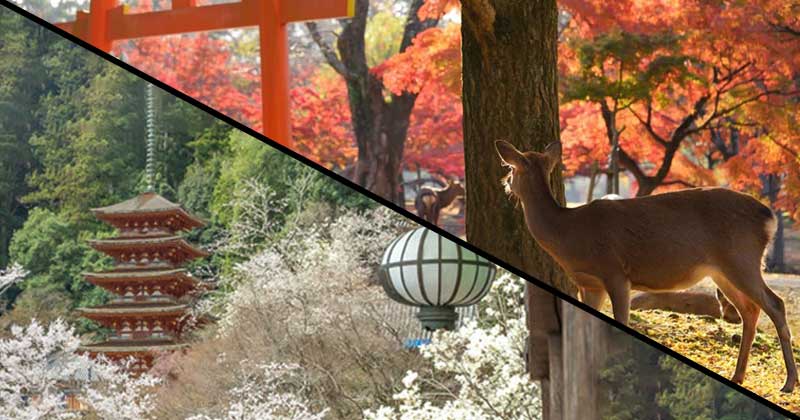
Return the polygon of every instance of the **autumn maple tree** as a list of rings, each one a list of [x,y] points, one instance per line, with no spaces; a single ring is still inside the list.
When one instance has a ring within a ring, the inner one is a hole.
[[[463,177],[464,169],[463,159],[459,67],[434,71],[420,65],[438,54],[448,55],[448,62],[460,59],[460,55],[453,53],[452,45],[439,45],[440,37],[436,36],[440,31],[458,31],[457,25],[436,25],[439,16],[427,16],[416,12],[424,6],[422,0],[409,4],[412,10],[401,26],[387,19],[379,4],[376,12],[357,8],[356,21],[343,23],[344,28],[336,37],[336,51],[322,26],[307,24],[308,29],[328,65],[320,69],[309,69],[308,77],[300,77],[292,94],[296,146],[301,152],[333,169],[337,169],[373,191],[401,202],[400,171],[422,169],[448,177]],[[363,28],[358,21],[360,13],[370,13]],[[363,53],[341,52],[342,48],[363,48]],[[350,43],[362,44],[354,47]]]
[[[595,104],[605,124],[592,134],[606,138],[595,140],[600,144],[610,142],[617,127],[617,111],[624,110],[632,123],[624,126],[631,129],[620,138],[619,160],[622,167],[634,176],[638,184],[637,195],[648,195],[660,186],[672,184],[695,185],[693,181],[680,176],[680,172],[690,172],[702,183],[714,183],[713,178],[688,169],[700,162],[692,162],[692,145],[707,149],[715,147],[708,137],[724,126],[751,126],[759,124],[748,117],[748,109],[766,100],[778,103],[791,97],[791,62],[797,58],[783,54],[776,60],[767,59],[777,53],[773,37],[753,37],[748,35],[759,29],[757,22],[742,30],[740,23],[749,6],[713,5],[691,1],[667,3],[647,14],[618,13],[618,7],[636,7],[635,4],[596,4],[585,1],[564,1],[573,16],[562,56],[565,102],[583,100]],[[573,130],[569,134],[587,135],[587,131]],[[679,171],[671,171],[676,160]],[[674,28],[664,33],[663,27]]]
[[[575,173],[585,172],[590,165],[608,167],[609,144],[619,137],[618,161],[621,168],[635,177],[637,196],[649,195],[658,189],[689,186],[725,185],[766,198],[777,212],[786,211],[797,219],[798,140],[800,133],[795,110],[798,102],[797,73],[800,43],[785,30],[797,22],[790,8],[775,7],[774,2],[702,2],[690,0],[659,3],[574,1],[561,2],[572,17],[561,46],[563,137],[568,156],[576,156],[569,169]],[[771,265],[779,268],[782,264],[782,221],[779,217],[778,235]]]
[[[326,61],[343,79],[347,87],[353,132],[358,150],[358,156],[350,176],[355,182],[380,195],[395,201],[402,202],[400,186],[404,151],[410,120],[418,94],[408,91],[397,94],[386,91],[378,75],[373,72],[365,55],[367,24],[371,6],[369,0],[355,0],[355,17],[341,21],[341,30],[335,36],[335,41],[330,41],[315,23],[307,23],[306,27],[319,48]],[[398,51],[405,51],[419,33],[436,25],[437,20],[420,18],[418,12],[425,0],[411,0]]]

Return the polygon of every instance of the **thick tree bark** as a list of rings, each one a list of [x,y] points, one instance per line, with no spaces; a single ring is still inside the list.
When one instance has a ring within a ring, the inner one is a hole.
[[[370,70],[367,63],[364,37],[369,13],[369,0],[356,0],[355,18],[344,21],[342,31],[337,40],[338,57],[324,41],[313,23],[307,24],[308,28],[329,64],[345,79],[348,90],[353,129],[358,149],[358,157],[353,174],[353,181],[371,191],[402,205],[401,186],[402,163],[410,116],[417,98],[416,94],[389,95],[390,99],[386,101],[382,83]],[[403,52],[420,32],[436,25],[436,20],[419,21],[418,12],[425,0],[413,0],[410,5],[399,53]]]
[[[464,0],[462,4],[464,137],[467,189],[467,235],[469,242],[503,259],[512,265],[541,280],[569,292],[574,290],[560,267],[536,243],[527,230],[521,210],[506,194],[499,180],[508,172],[501,165],[494,146],[496,140],[505,139],[521,150],[543,150],[546,145],[559,140],[558,103],[556,77],[557,8],[555,0]],[[564,188],[561,173],[558,169],[552,178],[552,189],[558,200],[564,204]]]
[[[521,150],[543,150],[546,145],[559,140],[557,83],[557,8],[555,0],[462,0],[464,139],[467,185],[467,238],[469,242],[498,257],[519,269],[574,296],[575,289],[558,264],[538,246],[527,230],[521,209],[505,193],[500,180],[508,171],[501,166],[494,144],[497,139],[507,140]],[[549,341],[552,334],[560,334],[558,300],[552,295],[529,283],[526,293],[527,322],[530,333],[528,344],[528,364],[532,377],[542,380],[547,419],[561,408],[552,406],[552,402],[559,401],[562,390],[552,386],[549,375],[548,361],[559,360],[559,355],[549,355]],[[559,167],[553,175],[551,187],[555,197],[563,204],[565,200],[563,181]]]

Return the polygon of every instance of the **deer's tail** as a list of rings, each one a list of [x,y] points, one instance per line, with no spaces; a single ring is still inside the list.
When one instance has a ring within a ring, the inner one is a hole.
[[[761,216],[763,220],[763,227],[766,240],[765,243],[761,261],[762,265],[762,270],[766,269],[767,256],[771,245],[775,238],[777,230],[778,220],[776,214],[767,206],[759,202],[759,216]]]

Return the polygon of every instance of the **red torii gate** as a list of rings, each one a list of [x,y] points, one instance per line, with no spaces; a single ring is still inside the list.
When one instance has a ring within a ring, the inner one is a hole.
[[[291,121],[289,109],[289,76],[287,23],[332,18],[350,17],[354,16],[355,0],[243,0],[233,3],[198,6],[195,0],[172,0],[172,8],[168,10],[129,14],[119,0],[91,0],[89,12],[79,11],[75,21],[55,24],[60,28],[72,33],[106,52],[110,52],[113,41],[127,39],[192,32],[210,31],[253,26],[259,27],[260,42],[262,97],[262,131],[270,138],[286,145],[291,144]]]

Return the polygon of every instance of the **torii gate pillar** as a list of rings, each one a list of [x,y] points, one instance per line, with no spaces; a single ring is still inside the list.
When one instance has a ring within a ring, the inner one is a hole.
[[[291,137],[291,123],[289,89],[290,78],[289,71],[289,59],[288,40],[286,23],[280,21],[279,0],[266,0],[258,2],[261,9],[258,14],[260,18],[259,29],[261,72],[262,100],[262,121],[264,134],[284,144],[289,144]]]
[[[110,38],[108,29],[109,23],[109,12],[113,9],[119,6],[118,0],[92,0],[90,4],[90,11],[88,15],[88,37],[87,41],[106,52],[111,51],[113,40]]]

